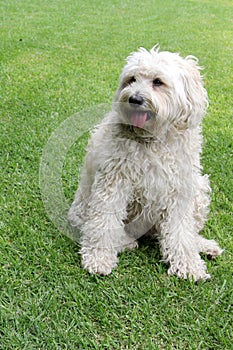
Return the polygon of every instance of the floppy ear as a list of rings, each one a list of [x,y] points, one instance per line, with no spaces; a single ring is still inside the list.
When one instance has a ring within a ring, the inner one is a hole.
[[[185,104],[184,113],[176,126],[181,129],[187,129],[185,128],[195,127],[200,124],[203,117],[208,106],[208,98],[207,93],[203,85],[202,77],[200,73],[201,67],[199,67],[197,58],[193,56],[187,56],[184,60],[184,66],[181,74],[181,78],[183,83],[186,100]]]

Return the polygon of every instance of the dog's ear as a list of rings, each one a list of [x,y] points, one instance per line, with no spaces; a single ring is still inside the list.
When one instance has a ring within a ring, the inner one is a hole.
[[[177,125],[178,128],[183,129],[194,127],[200,124],[203,117],[208,106],[208,98],[207,93],[203,85],[203,81],[200,72],[202,68],[198,64],[198,59],[193,56],[187,56],[184,60],[184,65],[182,70],[181,77],[183,84],[184,88],[184,92],[186,97],[184,112]]]

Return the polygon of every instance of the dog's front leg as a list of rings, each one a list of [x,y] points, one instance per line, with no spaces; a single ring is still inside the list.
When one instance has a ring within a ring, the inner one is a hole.
[[[163,261],[169,264],[168,274],[172,274],[182,278],[188,278],[193,279],[196,281],[200,279],[205,280],[211,277],[206,271],[206,267],[205,263],[201,258],[199,254],[199,249],[197,239],[197,234],[195,231],[195,223],[193,215],[193,210],[191,202],[184,205],[185,201],[181,199],[181,203],[177,200],[176,204],[171,211],[167,210],[163,220],[160,225],[160,231],[159,240]]]
[[[117,253],[123,250],[124,246],[129,246],[134,244],[131,238],[125,233],[123,221],[127,215],[126,207],[130,196],[130,187],[128,183],[117,176],[111,177],[101,174],[97,174],[93,185],[87,208],[87,220],[82,228],[81,252],[82,258],[82,265],[91,273],[98,273],[102,275],[106,275],[111,273],[112,269],[116,266],[118,261],[117,257]]]

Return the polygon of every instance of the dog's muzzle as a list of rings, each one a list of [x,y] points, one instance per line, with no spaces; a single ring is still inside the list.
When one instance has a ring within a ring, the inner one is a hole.
[[[131,107],[137,108],[139,106],[143,105],[144,101],[144,99],[141,95],[137,94],[133,94],[135,95],[131,95],[129,98],[129,104],[133,106]]]
[[[135,127],[139,128],[143,128],[146,122],[152,118],[153,114],[152,112],[143,109],[143,105],[145,102],[144,98],[140,95],[138,94],[134,94],[129,97],[128,101],[130,106],[129,115],[130,123]]]

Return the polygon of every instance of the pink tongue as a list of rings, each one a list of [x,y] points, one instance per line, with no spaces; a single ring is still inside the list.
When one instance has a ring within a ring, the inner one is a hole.
[[[130,120],[131,118],[131,123],[134,127],[143,128],[144,125],[146,121],[147,117],[147,112],[133,112],[131,115]]]

